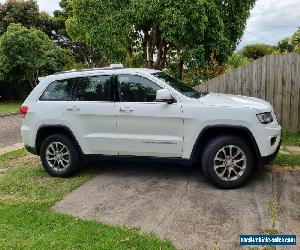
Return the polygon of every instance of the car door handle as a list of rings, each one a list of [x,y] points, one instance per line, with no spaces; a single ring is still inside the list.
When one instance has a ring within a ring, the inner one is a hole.
[[[81,109],[75,106],[73,107],[67,108],[68,111],[78,111]]]
[[[134,110],[132,108],[128,107],[123,107],[125,108],[120,108],[120,110],[118,111],[123,112],[133,112]]]

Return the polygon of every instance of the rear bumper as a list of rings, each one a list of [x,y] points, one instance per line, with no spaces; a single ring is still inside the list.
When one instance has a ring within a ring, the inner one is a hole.
[[[277,155],[280,149],[281,143],[281,138],[280,141],[275,151],[275,152],[270,155],[262,157],[261,156],[260,165],[267,165],[276,158]]]

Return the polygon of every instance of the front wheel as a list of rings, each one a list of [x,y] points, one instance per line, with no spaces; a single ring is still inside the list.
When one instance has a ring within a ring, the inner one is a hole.
[[[234,188],[240,186],[248,179],[251,174],[252,170],[254,166],[254,157],[253,152],[251,148],[247,142],[241,138],[236,136],[220,136],[215,138],[208,143],[206,148],[203,153],[202,158],[202,165],[203,171],[206,177],[214,184],[219,187],[224,188]]]
[[[42,144],[41,149],[40,155],[43,165],[45,169],[51,176],[58,177],[68,177],[74,175],[77,171],[79,167],[80,159],[80,155],[77,149],[69,138],[63,135],[59,134],[55,134],[46,138]]]

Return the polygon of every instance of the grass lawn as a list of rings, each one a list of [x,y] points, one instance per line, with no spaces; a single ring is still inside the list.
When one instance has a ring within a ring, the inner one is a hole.
[[[88,168],[80,172],[79,175],[72,178],[62,179],[50,177],[42,168],[38,159],[29,154],[24,149],[15,151],[0,156],[0,249],[150,249],[176,249],[169,241],[158,239],[155,235],[147,234],[143,234],[136,230],[132,229],[113,226],[94,221],[88,221],[55,212],[51,208],[57,201],[62,200],[65,195],[83,184],[93,176],[100,170]],[[300,154],[289,155],[279,154],[270,167],[271,171],[298,171],[300,163]]]
[[[64,179],[52,178],[43,170],[38,160],[27,154],[25,150],[21,150],[9,153],[0,156],[0,249],[176,249],[170,242],[159,239],[153,235],[142,234],[135,230],[107,225],[94,221],[86,221],[78,218],[57,213],[50,208],[57,202],[62,199],[65,195],[81,185],[94,175],[95,170],[87,169],[74,178]]]
[[[266,168],[268,171],[277,172],[285,172],[283,171],[292,172],[300,172],[300,154],[289,154],[291,155],[281,154],[279,153],[274,161],[268,166],[266,166]]]
[[[287,154],[279,153],[275,160],[273,162],[277,169],[279,166],[283,168],[296,169],[300,169],[300,154],[296,152],[290,152],[290,154]],[[288,147],[284,147],[287,146],[296,146],[300,147],[300,132],[283,132],[282,137],[282,146],[283,144],[282,150],[286,152],[289,152]]]
[[[299,146],[300,148],[300,132],[283,132],[282,135],[282,144],[284,145]]]
[[[275,160],[272,162],[274,165],[287,166],[295,167],[296,166],[300,166],[300,154],[292,154],[288,155],[282,154],[279,153]]]
[[[21,104],[19,103],[13,102],[15,103],[6,103],[0,102],[0,115],[3,114],[13,113],[18,112]]]

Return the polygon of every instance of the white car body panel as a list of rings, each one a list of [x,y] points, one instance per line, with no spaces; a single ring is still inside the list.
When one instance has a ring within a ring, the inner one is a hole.
[[[116,125],[116,115],[115,104],[114,102],[82,101],[69,101],[65,107],[63,113],[63,124],[71,130],[76,137],[82,150],[86,154],[94,154],[117,155],[116,148],[118,144]]]
[[[142,156],[171,157],[182,157],[183,139],[183,121],[181,105],[180,103],[175,103],[171,105],[164,103],[153,102],[147,103],[121,102],[116,104],[116,108],[118,113],[117,118],[117,131],[119,143],[117,149],[120,155],[131,155]],[[121,110],[129,110],[127,111],[119,111]]]

